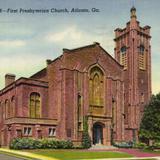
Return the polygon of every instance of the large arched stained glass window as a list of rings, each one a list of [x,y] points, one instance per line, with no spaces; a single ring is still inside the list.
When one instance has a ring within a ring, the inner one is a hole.
[[[93,106],[103,106],[104,104],[104,81],[103,77],[104,77],[102,70],[98,67],[96,66],[92,68],[90,72],[90,76],[89,89],[89,93],[90,105]]]
[[[127,69],[127,52],[126,54],[127,49],[126,46],[123,46],[120,51],[120,64],[124,66],[124,69]]]
[[[40,94],[35,92],[33,92],[32,94],[31,92],[30,99],[30,117],[33,118],[40,118],[41,114],[41,109],[40,98]]]

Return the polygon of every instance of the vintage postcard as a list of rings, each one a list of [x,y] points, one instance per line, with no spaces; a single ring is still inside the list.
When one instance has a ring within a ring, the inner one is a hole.
[[[73,0],[0,0],[0,146],[1,144],[0,152],[7,152],[14,156],[16,154],[20,156],[18,159],[24,157],[42,159],[57,159],[62,160],[83,159],[137,157],[144,157],[147,155],[142,153],[137,149],[144,148],[153,149],[155,153],[148,153],[147,157],[159,156],[156,149],[160,148],[159,108],[160,76],[159,70],[160,62],[160,45],[159,8],[160,4],[159,0]],[[7,159],[5,154],[0,154],[0,159]],[[21,152],[22,148],[25,152]]]

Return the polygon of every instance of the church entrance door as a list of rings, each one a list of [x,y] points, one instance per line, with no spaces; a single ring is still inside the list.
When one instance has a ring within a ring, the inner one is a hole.
[[[103,126],[101,124],[97,123],[96,122],[93,126],[93,144],[96,144],[94,145],[99,144],[103,144]]]

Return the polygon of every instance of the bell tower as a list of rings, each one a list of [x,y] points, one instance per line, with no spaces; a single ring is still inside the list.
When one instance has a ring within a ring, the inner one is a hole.
[[[130,11],[130,20],[123,29],[119,28],[115,29],[115,58],[124,68],[124,110],[125,132],[125,140],[136,140],[137,138],[139,128],[145,105],[149,102],[151,95],[151,53],[150,38],[151,40],[150,31],[150,26],[141,27],[139,22],[137,20],[136,12],[136,8],[132,7]]]

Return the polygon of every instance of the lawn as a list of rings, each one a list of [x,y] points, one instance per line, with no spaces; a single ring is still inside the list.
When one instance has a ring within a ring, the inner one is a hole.
[[[40,155],[46,156],[60,160],[93,160],[97,158],[99,159],[102,158],[129,158],[134,156],[128,155],[130,154],[120,152],[102,151],[97,151],[99,152],[93,151],[89,151],[83,150],[85,151],[79,150],[53,150],[46,149],[42,150],[24,150],[22,151],[33,153]],[[22,154],[12,153],[8,151],[0,151],[0,153],[9,155],[15,157],[23,158],[24,156],[24,159],[29,160],[34,159],[32,158],[27,157]],[[143,158],[145,159],[140,159],[143,160],[157,160],[153,158],[147,159]],[[131,160],[139,160],[135,157],[136,158]]]
[[[93,151],[95,152],[91,151],[82,151],[66,150],[33,150],[28,152],[36,153],[37,154],[46,156],[59,159],[60,160],[71,160],[84,159],[88,159],[105,158],[122,158],[133,157],[133,156],[126,153],[119,152],[103,151],[97,151],[99,152]]]

